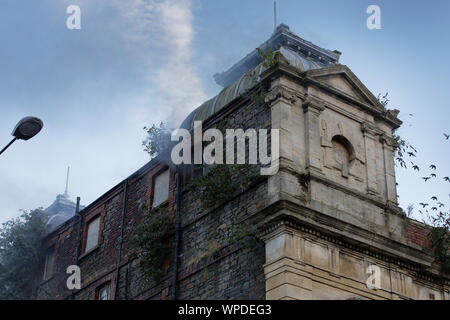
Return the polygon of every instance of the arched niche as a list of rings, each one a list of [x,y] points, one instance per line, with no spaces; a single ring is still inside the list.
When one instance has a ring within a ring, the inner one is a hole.
[[[335,168],[341,170],[343,177],[348,178],[349,172],[354,160],[356,159],[356,155],[355,150],[353,146],[349,140],[342,135],[335,135],[331,140],[333,151],[334,159],[335,165],[334,163]]]

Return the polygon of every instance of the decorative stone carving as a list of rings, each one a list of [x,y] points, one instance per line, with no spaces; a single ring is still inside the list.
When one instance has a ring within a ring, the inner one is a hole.
[[[297,97],[296,93],[292,90],[284,86],[279,85],[273,88],[266,94],[265,98],[265,102],[269,104],[273,104],[275,102],[279,100],[282,100],[287,103],[293,104],[297,101]]]
[[[381,134],[379,139],[380,139],[381,142],[386,144],[391,147],[395,148],[399,146],[399,145],[396,139],[393,138],[388,136],[385,134]]]
[[[381,135],[383,132],[379,129],[377,128],[373,125],[367,122],[365,122],[361,124],[361,129],[364,134],[369,134],[373,136]]]
[[[302,105],[304,112],[306,112],[310,111],[316,115],[318,116],[321,112],[325,110],[325,108],[322,102],[319,101],[308,96],[306,96],[306,98]]]
[[[396,109],[391,109],[387,110],[386,114],[391,117],[396,118],[397,118],[399,113],[400,113],[400,110]]]

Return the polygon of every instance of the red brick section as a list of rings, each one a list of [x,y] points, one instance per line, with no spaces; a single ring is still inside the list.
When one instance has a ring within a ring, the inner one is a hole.
[[[408,242],[408,243],[416,245],[427,249],[431,249],[431,235],[432,227],[426,225],[413,220],[410,220],[408,224],[406,225],[405,230],[405,236]]]
[[[160,283],[146,280],[137,260],[133,254],[136,249],[130,240],[136,229],[151,207],[153,200],[154,178],[168,165],[152,161],[127,179],[127,196],[124,200],[124,182],[118,184],[82,211],[82,250],[86,243],[87,225],[91,219],[97,216],[101,216],[100,235],[98,247],[88,252],[83,252],[78,262],[81,272],[81,290],[68,290],[66,283],[68,276],[67,267],[76,263],[77,254],[79,225],[77,216],[72,219],[47,236],[44,242],[46,247],[55,246],[55,273],[50,279],[43,281],[44,260],[36,268],[35,299],[95,299],[98,288],[106,283],[110,283],[111,299],[171,299],[170,288],[173,271],[172,254],[164,265],[165,273]],[[263,266],[265,261],[264,246],[259,244],[253,248],[242,246],[223,248],[210,262],[208,259],[196,260],[197,256],[211,240],[219,226],[226,225],[232,233],[233,224],[247,219],[264,207],[267,193],[267,185],[263,183],[231,200],[227,205],[211,211],[203,210],[197,190],[184,190],[181,194],[181,207],[182,227],[179,269],[178,299],[227,299],[231,298],[252,299],[264,299],[265,295]],[[270,126],[270,110],[263,105],[249,103],[235,108],[235,112],[228,115],[230,126],[243,129]],[[174,219],[176,191],[176,174],[173,168],[170,172],[169,195],[168,201],[161,205],[167,207],[169,216]],[[185,185],[189,176],[186,169],[183,185]],[[123,216],[123,239],[121,239],[121,227]],[[167,241],[175,241],[173,236]],[[120,247],[122,254],[118,257]]]
[[[36,268],[35,280],[36,284],[35,299],[68,299],[74,294],[76,299],[95,299],[96,288],[109,281],[111,289],[111,297],[114,298],[118,248],[120,244],[120,224],[123,207],[123,200],[124,192],[123,183],[118,185],[103,196],[82,212],[83,219],[82,232],[82,249],[79,264],[82,274],[82,290],[67,291],[66,282],[68,276],[66,272],[67,266],[75,264],[78,244],[78,231],[79,225],[76,217],[67,222],[47,237],[44,241],[45,247],[55,247],[55,271],[53,277],[43,282],[44,260]],[[156,163],[129,180],[125,214],[123,251],[120,261],[121,271],[130,261],[131,248],[127,240],[133,232],[137,224],[142,220],[145,207],[151,208],[153,176],[165,169],[165,165]],[[98,216],[101,218],[99,239],[98,247],[85,255],[84,249],[86,243],[87,227],[90,221]],[[171,172],[170,192],[168,208],[169,215],[173,216],[174,204],[174,173]],[[169,262],[165,268],[169,272]]]

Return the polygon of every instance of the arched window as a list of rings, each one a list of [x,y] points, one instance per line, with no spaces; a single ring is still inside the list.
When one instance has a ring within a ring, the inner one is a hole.
[[[351,161],[355,158],[355,154],[354,149],[351,143],[343,135],[337,135],[332,138],[332,143],[335,163],[335,167],[342,171],[342,176],[347,178]]]

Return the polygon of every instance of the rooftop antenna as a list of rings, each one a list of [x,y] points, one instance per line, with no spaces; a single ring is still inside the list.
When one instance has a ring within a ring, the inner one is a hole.
[[[277,24],[277,7],[276,0],[274,0],[274,31],[276,30]]]
[[[66,184],[64,196],[67,197],[68,197],[68,187],[69,179],[70,167],[69,165],[67,169]]]

